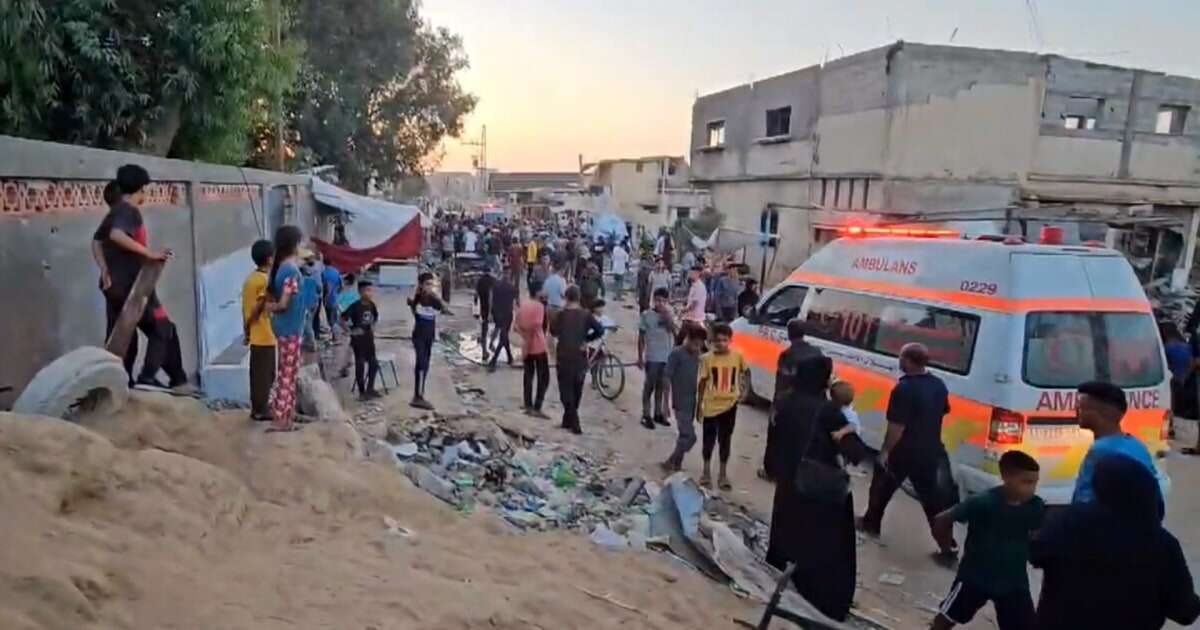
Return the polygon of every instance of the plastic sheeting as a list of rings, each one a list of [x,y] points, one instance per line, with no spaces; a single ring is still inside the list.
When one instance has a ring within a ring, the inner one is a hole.
[[[594,214],[592,222],[592,234],[593,238],[602,236],[610,239],[614,239],[619,242],[628,236],[626,225],[624,220],[614,213],[605,212],[607,213]]]
[[[431,227],[431,221],[414,206],[395,203],[352,193],[314,177],[312,181],[312,192],[318,202],[346,212],[348,216],[346,235],[350,247],[356,249],[368,249],[379,245],[386,241],[415,219],[420,219],[420,227]]]
[[[394,203],[351,193],[317,178],[312,178],[312,189],[317,202],[340,209],[347,214],[346,234],[348,245],[340,246],[316,239],[312,239],[328,263],[344,271],[354,270],[382,259],[402,259],[419,257],[422,248],[423,228],[428,226],[430,221],[417,207]]]
[[[718,253],[731,253],[747,247],[763,247],[773,235],[764,233],[744,231],[722,227],[717,229],[706,239],[701,238],[689,232],[693,246],[699,249],[708,249]]]

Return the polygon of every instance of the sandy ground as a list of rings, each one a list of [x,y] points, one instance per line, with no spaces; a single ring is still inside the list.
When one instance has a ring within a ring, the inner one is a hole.
[[[7,630],[107,628],[167,629],[254,628],[404,629],[483,628],[730,627],[733,616],[750,617],[753,609],[734,594],[658,554],[606,553],[575,533],[521,535],[489,513],[462,516],[414,487],[389,465],[362,460],[360,436],[346,423],[315,424],[295,434],[264,434],[262,425],[251,426],[240,412],[212,413],[195,401],[138,393],[118,418],[91,418],[85,426],[49,419],[0,414],[0,540],[0,627]],[[387,532],[383,518],[388,515],[416,534],[408,539]],[[586,594],[580,588],[639,609],[634,613]]]

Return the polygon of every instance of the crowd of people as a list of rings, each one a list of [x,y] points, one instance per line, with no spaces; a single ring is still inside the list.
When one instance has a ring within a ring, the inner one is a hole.
[[[898,353],[901,376],[889,395],[883,447],[875,454],[860,439],[852,384],[834,379],[832,359],[806,340],[806,323],[795,319],[786,326],[790,346],[780,354],[760,478],[775,484],[767,562],[782,570],[791,566],[793,586],[822,613],[839,621],[848,617],[856,586],[857,533],[880,538],[886,509],[898,487],[909,481],[924,510],[938,563],[957,569],[955,579],[930,625],[940,630],[967,623],[990,601],[1001,630],[1080,628],[1160,629],[1167,618],[1186,625],[1200,617],[1200,603],[1178,541],[1161,525],[1165,512],[1153,459],[1141,441],[1120,431],[1128,403],[1122,389],[1105,381],[1079,385],[1077,423],[1096,437],[1080,467],[1072,503],[1051,519],[1037,492],[1040,465],[1023,451],[1011,450],[999,457],[1000,486],[960,501],[941,436],[942,420],[951,407],[947,386],[929,368],[929,349],[911,342]],[[651,431],[674,424],[677,439],[661,466],[667,474],[679,471],[701,432],[701,485],[729,491],[733,486],[728,469],[746,360],[732,344],[731,321],[759,301],[754,280],[741,280],[737,264],[722,264],[687,249],[675,274],[677,248],[667,231],[644,243],[590,234],[581,227],[532,222],[483,223],[440,216],[432,241],[441,252],[442,290],[437,291],[434,272],[422,272],[409,299],[415,356],[412,406],[429,409],[425,393],[438,317],[449,312],[453,269],[462,258],[484,261],[473,287],[485,364],[493,371],[502,352],[513,365],[509,330],[522,340],[524,412],[543,419],[553,354],[564,429],[581,434],[580,404],[595,342],[610,330],[606,297],[620,303],[631,280],[638,309],[636,365],[644,371],[640,425]],[[376,398],[377,357],[373,330],[380,317],[372,282],[341,273],[305,247],[301,229],[285,225],[250,248],[254,267],[243,285],[244,342],[249,346],[251,416],[282,432],[296,429],[296,382],[302,352],[323,335],[347,334],[354,356],[355,387],[363,398]],[[111,206],[92,242],[111,331],[144,263],[170,260],[170,251],[151,250],[138,206],[150,176],[138,166],[125,166],[105,195]],[[153,292],[138,325],[149,345],[141,372],[133,376],[134,345],[124,359],[132,385],[160,388],[186,387],[175,326]],[[866,511],[856,518],[847,464],[872,468]],[[1026,565],[1043,569],[1043,586],[1035,606]],[[966,523],[967,533],[961,553],[952,524]],[[156,379],[160,369],[170,378],[165,386]]]

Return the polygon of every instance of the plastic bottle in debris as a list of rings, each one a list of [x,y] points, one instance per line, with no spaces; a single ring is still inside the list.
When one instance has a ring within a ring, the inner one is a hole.
[[[576,476],[570,466],[563,462],[558,462],[555,466],[552,473],[552,478],[555,485],[559,488],[571,488],[575,486],[577,482]]]

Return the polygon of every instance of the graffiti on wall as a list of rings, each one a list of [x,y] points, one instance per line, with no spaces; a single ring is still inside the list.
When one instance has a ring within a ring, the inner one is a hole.
[[[10,217],[99,210],[108,208],[103,198],[103,191],[108,182],[103,180],[80,181],[75,180],[0,179],[0,217]],[[186,204],[185,184],[176,182],[154,182],[144,189],[146,206],[177,206]]]
[[[200,199],[209,202],[224,202],[252,200],[261,199],[261,185],[200,184]]]

